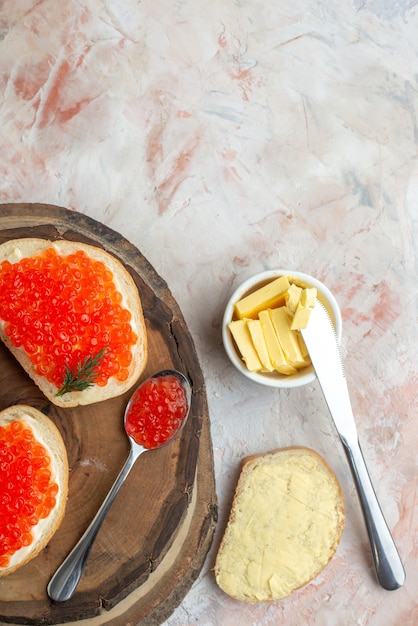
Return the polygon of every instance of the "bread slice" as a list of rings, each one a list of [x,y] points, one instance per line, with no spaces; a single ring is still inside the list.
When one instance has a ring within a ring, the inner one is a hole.
[[[335,553],[340,540],[344,524],[344,505],[343,496],[337,479],[325,460],[314,451],[304,447],[291,447],[249,457],[244,460],[241,473],[238,481],[227,526],[217,554],[215,569],[216,581],[225,593],[239,600],[251,603],[281,600],[309,582],[321,572]]]
[[[7,565],[0,565],[0,577],[4,577],[29,562],[46,546],[61,524],[65,512],[68,490],[68,481],[69,473],[66,449],[61,434],[53,422],[46,416],[35,408],[24,405],[14,405],[0,412],[0,450],[4,451],[9,449],[7,441],[10,433],[6,435],[7,429],[12,422],[17,421],[23,424],[33,432],[36,445],[40,444],[46,451],[50,459],[49,469],[51,473],[50,480],[58,485],[58,492],[55,496],[55,505],[47,517],[39,519],[37,524],[29,527],[33,538],[32,543],[19,549],[12,554]],[[16,496],[6,485],[16,479],[15,470],[8,469],[7,464],[3,462],[0,467],[0,493],[7,500]],[[31,481],[31,489],[35,489],[31,471],[27,470],[27,476],[14,481],[19,487],[22,483],[26,485],[26,481]],[[4,524],[7,517],[7,506],[3,503],[0,525]],[[0,535],[0,558],[4,556],[4,538]],[[20,452],[19,463],[25,464],[26,458],[24,452]],[[20,499],[26,497],[29,486],[25,487],[25,492],[19,494]],[[31,513],[27,511],[20,516],[26,516],[26,521]],[[18,440],[18,435],[14,434],[14,441]]]
[[[64,258],[81,250],[92,260],[103,263],[113,276],[113,283],[122,298],[121,307],[129,312],[131,316],[129,323],[133,332],[137,336],[136,343],[130,347],[132,358],[130,364],[126,366],[127,373],[124,380],[118,380],[117,375],[112,375],[105,385],[94,384],[81,391],[76,390],[57,397],[59,386],[38,372],[28,351],[22,346],[15,346],[7,332],[5,314],[0,314],[0,338],[49,400],[60,407],[71,407],[90,404],[120,395],[129,389],[138,379],[145,367],[148,353],[146,328],[139,293],[131,276],[124,266],[113,256],[100,248],[82,243],[59,240],[53,242],[41,239],[28,238],[9,241],[0,245],[0,266],[5,261],[14,264],[26,258],[32,258],[45,254],[46,250],[51,249]],[[54,311],[55,303],[48,301],[48,290],[44,288],[41,305],[47,314]],[[13,288],[5,289],[0,272],[0,288],[4,301],[13,296]],[[95,303],[86,298],[85,302],[86,313],[95,312]],[[85,283],[94,278],[94,273],[84,270],[88,276],[82,276]],[[92,345],[90,357],[94,358],[96,348]],[[28,324],[28,334],[37,331]],[[74,301],[69,298],[67,303],[71,313],[71,305]],[[87,322],[86,329],[94,328],[92,322]],[[7,277],[8,266],[6,262],[4,266]],[[114,346],[110,341],[107,350]],[[19,285],[15,292],[19,297]],[[108,328],[109,334],[114,329]],[[80,288],[80,282],[75,283]]]

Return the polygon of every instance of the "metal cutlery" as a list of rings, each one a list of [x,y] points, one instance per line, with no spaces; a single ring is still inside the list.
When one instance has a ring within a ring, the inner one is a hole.
[[[382,587],[388,590],[395,590],[402,586],[405,580],[405,571],[377,499],[365,462],[361,448],[354,419],[345,375],[333,325],[327,311],[318,299],[316,305],[312,310],[307,328],[301,331],[305,343],[327,404],[345,451],[356,486],[367,530],[378,581]]]

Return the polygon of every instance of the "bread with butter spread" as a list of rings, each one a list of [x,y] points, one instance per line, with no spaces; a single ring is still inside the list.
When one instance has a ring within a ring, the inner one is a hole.
[[[215,566],[216,581],[225,593],[239,600],[251,603],[281,600],[311,581],[321,572],[336,552],[344,526],[344,500],[338,480],[324,459],[311,449],[300,447],[291,447],[249,457],[244,460],[235,493],[227,526],[218,551]]]

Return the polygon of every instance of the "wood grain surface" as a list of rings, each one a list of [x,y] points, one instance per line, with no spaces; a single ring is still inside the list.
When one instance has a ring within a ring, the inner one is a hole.
[[[64,521],[47,547],[31,562],[16,572],[0,580],[0,624],[76,624],[89,617],[88,625],[109,624],[113,626],[161,624],[181,601],[200,571],[212,539],[217,513],[209,419],[204,381],[192,340],[178,306],[165,282],[137,249],[123,237],[91,218],[56,206],[39,204],[0,204],[0,243],[14,238],[35,237],[81,241],[101,247],[118,258],[128,269],[138,288],[146,320],[149,345],[148,363],[139,383],[154,372],[173,367],[186,374],[192,384],[192,406],[188,421],[180,437],[166,447],[143,454],[138,460],[112,506],[91,550],[84,574],[72,599],[61,603],[50,602],[45,589],[52,575],[82,534],[95,514],[128,455],[129,444],[123,429],[123,412],[132,390],[123,396],[84,407],[61,409],[49,403],[4,346],[0,344],[0,410],[14,404],[23,403],[32,405],[49,416],[61,431],[67,448],[70,470],[69,494]]]

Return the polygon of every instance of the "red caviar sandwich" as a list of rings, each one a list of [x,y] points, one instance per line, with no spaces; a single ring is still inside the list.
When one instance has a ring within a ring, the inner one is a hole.
[[[0,338],[49,400],[60,407],[86,405],[120,395],[129,389],[138,379],[145,367],[147,359],[147,337],[141,302],[136,285],[126,268],[114,257],[102,249],[84,243],[59,240],[53,242],[41,239],[28,238],[11,240],[0,245]]]
[[[68,464],[65,446],[59,431],[51,420],[38,410],[24,405],[15,405],[0,412],[0,500],[1,504],[0,527],[0,577],[6,576],[31,560],[45,547],[59,527],[64,515],[68,491]]]

